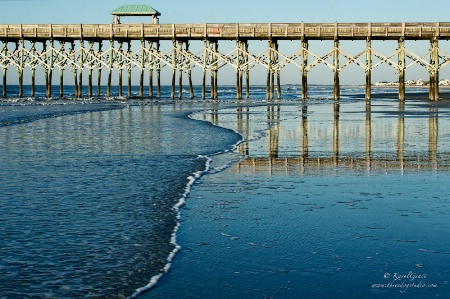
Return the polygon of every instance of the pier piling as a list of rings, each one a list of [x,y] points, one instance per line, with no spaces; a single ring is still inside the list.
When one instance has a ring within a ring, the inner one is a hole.
[[[206,98],[206,76],[209,71],[211,78],[211,99],[218,99],[218,70],[227,64],[236,68],[236,99],[242,99],[245,85],[246,99],[250,97],[250,70],[258,64],[267,69],[266,88],[266,100],[281,98],[281,69],[291,64],[301,72],[302,99],[308,99],[308,71],[322,63],[333,71],[333,99],[338,101],[340,96],[340,71],[352,63],[365,71],[365,100],[371,99],[372,71],[382,64],[387,64],[398,73],[398,96],[400,101],[405,101],[405,74],[408,68],[415,64],[426,68],[429,73],[429,100],[439,101],[439,74],[441,69],[449,64],[447,55],[439,54],[445,51],[440,47],[439,40],[450,40],[450,23],[334,23],[260,24],[62,24],[48,26],[36,25],[0,25],[0,67],[2,71],[2,96],[7,97],[7,70],[12,68],[17,71],[19,88],[18,96],[23,98],[25,75],[31,72],[31,96],[35,96],[35,87],[37,83],[36,71],[41,69],[44,73],[46,96],[52,97],[52,80],[54,68],[59,68],[59,96],[64,97],[64,71],[67,67],[73,71],[75,98],[83,97],[83,75],[87,74],[87,97],[93,97],[93,69],[97,70],[97,97],[101,97],[101,78],[104,67],[108,72],[106,96],[111,98],[112,73],[118,71],[118,95],[123,97],[123,70],[127,72],[127,97],[132,96],[133,70],[138,70],[139,97],[144,97],[144,85],[145,71],[149,72],[149,98],[154,96],[154,70],[156,74],[157,97],[161,98],[161,73],[164,67],[172,71],[171,99],[175,98],[176,78],[178,72],[178,98],[183,98],[183,73],[187,74],[189,85],[189,98],[194,98],[192,70],[195,66],[201,68],[202,99]],[[393,55],[381,55],[372,46],[372,40],[391,40],[399,42],[397,50]],[[360,40],[366,42],[366,50],[355,56],[345,52],[339,45],[341,40]],[[405,40],[430,40],[430,52],[421,57],[405,47]],[[334,40],[333,48],[324,56],[317,55],[309,49],[309,40]],[[300,49],[290,56],[280,52],[278,42],[282,40],[301,41]],[[254,40],[268,40],[268,49],[261,54],[249,52],[249,42]],[[223,40],[236,40],[236,50],[229,53],[219,53],[219,42]],[[203,42],[203,50],[196,53],[190,52],[189,45],[191,41]],[[161,51],[160,44],[164,41],[172,42],[172,49]],[[132,42],[140,43],[141,50],[131,52]],[[103,49],[103,42],[109,42],[109,49]],[[373,56],[379,59],[378,63],[372,63]],[[340,57],[348,60],[340,65]],[[366,62],[359,61],[364,54]],[[310,63],[309,56],[315,60]]]

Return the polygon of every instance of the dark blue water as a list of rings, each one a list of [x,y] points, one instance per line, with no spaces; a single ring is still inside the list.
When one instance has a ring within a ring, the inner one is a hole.
[[[201,175],[208,165],[211,154],[229,150],[241,139],[241,135],[208,123],[214,119],[193,120],[188,117],[194,111],[221,109],[234,102],[235,92],[234,87],[220,87],[219,93],[220,102],[185,101],[173,102],[168,99],[170,88],[164,87],[161,99],[125,100],[84,99],[80,100],[52,98],[43,99],[44,87],[37,86],[37,97],[18,99],[14,97],[18,92],[17,86],[9,86],[8,91],[9,99],[2,99],[0,107],[0,298],[125,298],[133,295],[137,289],[147,286],[152,278],[166,271],[171,254],[177,249],[173,237],[179,221],[176,206],[185,196],[193,175]],[[299,101],[302,91],[295,86],[283,87],[283,98],[289,101]],[[331,98],[331,88],[318,86],[310,89],[311,96],[318,99]],[[263,102],[265,87],[256,87],[250,92],[255,105]],[[349,88],[343,91],[349,95],[361,93],[360,88]],[[70,87],[66,87],[67,97],[73,96]],[[25,87],[24,94],[29,94],[30,87]],[[133,88],[133,95],[137,95],[137,88]],[[194,91],[199,95],[199,86]]]
[[[164,271],[169,254],[175,249],[172,236],[178,221],[175,206],[185,194],[186,185],[192,175],[205,170],[207,159],[198,155],[207,155],[231,148],[242,137],[232,132],[204,122],[191,120],[187,117],[191,111],[202,109],[203,105],[185,104],[143,104],[129,105],[116,102],[84,101],[37,101],[15,102],[8,101],[0,105],[0,298],[124,298],[133,294],[135,290],[148,284],[152,277]]]

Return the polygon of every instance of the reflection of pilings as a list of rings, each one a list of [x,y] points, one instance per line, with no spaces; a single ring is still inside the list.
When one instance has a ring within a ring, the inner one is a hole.
[[[246,155],[250,154],[249,153],[249,149],[247,139],[248,141],[249,133],[249,108],[247,105],[245,108],[245,113],[242,106],[238,106],[237,109],[237,131],[243,135],[245,142],[240,143],[238,147],[238,153]],[[244,120],[244,116],[245,118],[245,123]]]
[[[399,79],[398,78],[399,86],[399,96],[398,96],[400,101],[404,101],[405,99],[405,52],[404,41],[404,37],[401,37],[398,41],[398,65],[399,67],[398,71]]]
[[[370,170],[371,166],[371,131],[372,133],[371,126],[371,107],[370,102],[366,102],[366,114],[365,131],[366,131],[365,135],[366,155],[367,169]]]
[[[399,162],[402,168],[403,168],[404,160],[404,129],[405,131],[404,122],[404,106],[405,106],[403,101],[400,101],[399,104],[398,126],[397,141],[397,159]]]
[[[307,102],[304,102],[302,108],[302,158],[307,158],[309,153],[308,148],[309,150],[308,139],[308,117],[307,115],[308,111],[308,107],[306,103]]]
[[[274,157],[274,158],[278,157],[279,137],[280,112],[280,106],[279,104],[277,105],[268,105],[267,108],[267,119],[269,127],[269,157]]]
[[[338,164],[339,154],[339,113],[340,107],[339,103],[336,102],[334,105],[334,117],[333,136],[333,148],[334,160],[336,166]]]
[[[429,158],[433,163],[433,165],[436,165],[436,170],[437,168],[437,160],[438,138],[438,112],[436,107],[432,107],[430,108],[429,117]]]
[[[307,158],[297,157],[280,158],[262,157],[249,157],[240,161],[229,170],[232,172],[247,172],[251,173],[264,172],[274,172],[281,171],[284,173],[288,172],[297,173],[317,173],[322,175],[327,172],[334,174],[336,172],[334,159],[326,157],[311,157]],[[401,164],[396,158],[376,159],[372,159],[371,167],[371,171],[381,171],[385,172],[392,171],[399,171],[402,173],[406,170],[416,173],[423,171],[436,170],[435,165],[430,164],[429,161],[420,160],[419,157],[410,157]],[[341,157],[339,163],[341,169],[351,173],[355,170],[358,174],[362,170],[367,170],[366,158],[357,158]],[[441,164],[439,167],[446,170],[450,170],[450,164]]]

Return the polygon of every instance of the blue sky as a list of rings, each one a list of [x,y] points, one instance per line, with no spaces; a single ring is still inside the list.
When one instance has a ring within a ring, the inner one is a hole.
[[[240,23],[337,22],[444,22],[449,21],[450,1],[441,1],[395,0],[282,0],[271,1],[251,0],[197,0],[183,1],[159,0],[151,1],[133,0],[127,1],[109,0],[0,0],[0,24],[78,24],[82,24],[112,23],[111,11],[125,4],[149,4],[161,13],[160,23]],[[341,72],[341,84],[364,84],[364,70],[352,65]],[[310,72],[310,83],[332,84],[332,71],[321,65]],[[397,81],[395,70],[387,66],[383,66],[373,72],[373,81]],[[290,66],[282,70],[282,83],[300,83],[299,70]],[[364,50],[366,44],[362,41],[356,42],[341,42],[342,48],[354,55]],[[421,78],[427,80],[428,73],[417,65],[407,69],[406,78],[416,80]],[[373,43],[377,50],[387,56],[395,52],[396,46],[395,41]],[[225,68],[220,70],[219,84],[234,84],[233,70]],[[332,44],[324,42],[311,42],[310,49],[322,55],[331,50]],[[410,43],[406,45],[422,56],[428,51],[429,42],[423,41],[416,44]],[[297,51],[300,46],[297,40],[280,45],[282,52],[288,55]],[[249,49],[257,55],[267,49],[267,42],[251,42]],[[256,67],[250,77],[265,83],[264,69]],[[231,42],[220,42],[220,50],[224,53],[236,46]],[[122,22],[145,22],[151,19],[142,19],[123,18]],[[446,52],[450,54],[450,42],[440,42]],[[450,78],[450,65],[447,70],[441,74],[441,78]]]
[[[151,1],[133,0],[128,1],[108,0],[0,0],[0,23],[76,23],[109,23],[112,19],[110,12],[123,4],[146,4],[150,5],[162,13],[161,23],[206,23],[289,22],[409,22],[444,22],[448,20],[448,12],[450,8],[450,2],[444,1],[434,4],[435,1],[399,0],[302,0],[282,0],[272,1],[250,0],[227,0],[223,1],[203,0],[180,1],[160,0]]]

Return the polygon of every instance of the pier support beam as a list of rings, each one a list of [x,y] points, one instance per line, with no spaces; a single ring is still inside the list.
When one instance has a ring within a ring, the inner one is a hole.
[[[73,61],[71,64],[74,78],[74,97],[77,98],[78,96],[78,68],[76,64],[75,63],[75,42],[73,41],[71,42],[70,51],[70,57],[72,57]]]
[[[79,76],[79,80],[78,85],[79,83],[78,92],[78,98],[82,98],[83,77],[84,63],[84,42],[82,39],[80,42],[80,48],[79,63],[80,69]]]
[[[158,59],[158,61],[156,65],[157,77],[157,97],[160,98],[161,96],[161,66],[160,59]],[[156,49],[158,54],[160,51],[160,43],[159,40],[156,44]]]
[[[123,42],[121,41],[118,42],[119,46],[118,64],[119,79],[118,86],[118,96],[121,97],[122,97],[123,93],[123,57],[124,53],[123,48]]]
[[[97,84],[97,97],[100,98],[101,96],[101,75],[103,66],[99,64],[98,63]],[[98,51],[99,55],[102,55],[102,47],[103,45],[101,40],[98,44]]]
[[[181,41],[178,42],[178,47],[179,51],[177,51],[177,53],[176,62],[178,66],[179,76],[179,82],[178,86],[179,88],[178,95],[178,99],[182,99],[183,87],[183,70],[182,66],[184,58],[183,57],[181,52],[183,48],[183,42]]]
[[[107,98],[111,97],[111,90],[112,78],[112,74],[114,58],[114,47],[115,43],[114,40],[110,40],[109,58],[108,69],[108,74],[107,87],[106,96]]]
[[[142,55],[141,56],[140,73],[139,92],[139,97],[142,98],[143,98],[144,94],[144,80],[145,62],[145,55],[146,57],[145,48],[145,40],[141,40],[141,51]]]
[[[371,41],[371,37],[368,37],[366,41],[366,71],[365,69],[366,80],[365,97],[366,101],[370,101],[371,97],[371,93],[372,69],[372,54]]]
[[[241,98],[242,100],[243,82],[243,72],[241,67],[244,63],[244,57],[243,53],[244,49],[245,46],[243,42],[237,39],[236,44],[236,53],[237,51],[236,58],[236,99],[240,100]]]
[[[53,39],[51,40],[50,41],[50,49],[48,57],[49,57],[48,71],[47,75],[48,79],[47,80],[46,97],[49,98],[51,97],[52,93],[52,84],[53,72],[55,56],[54,41]],[[46,56],[47,58],[47,53]]]
[[[208,41],[204,39],[203,59],[202,72],[202,92],[201,94],[202,100],[205,100],[206,96],[206,76],[207,66],[207,62],[209,55],[207,50],[208,46]]]
[[[7,95],[7,67],[8,65],[6,61],[4,61],[2,65],[3,70],[2,71],[2,97],[6,97]],[[7,57],[8,50],[7,45],[8,47],[8,42],[6,41],[2,41],[3,45],[2,52],[4,57]]]
[[[177,58],[177,44],[176,40],[173,40],[173,46],[172,65],[172,78],[171,91],[170,98],[173,100],[175,96],[175,84],[176,76]]]
[[[218,41],[210,41],[209,44],[210,51],[211,55],[210,60],[211,66],[210,64],[211,80],[211,99],[217,99],[218,95],[218,61],[216,53],[218,52]]]
[[[399,77],[398,81],[399,91],[399,100],[404,102],[405,98],[405,52],[404,41],[404,37],[401,37],[398,42],[398,67],[399,65],[398,73]]]
[[[132,80],[131,76],[132,70],[132,65],[128,59],[131,59],[132,54],[131,47],[131,41],[128,42],[127,55],[126,53],[127,59],[126,65],[127,69],[127,76],[128,74],[127,80],[128,78],[127,87],[127,93],[128,97],[131,97],[132,95]]]
[[[187,64],[188,83],[189,85],[190,99],[192,99],[195,97],[193,87],[192,76],[191,63],[190,59],[188,59]],[[189,42],[187,41],[185,46],[186,52],[189,52]]]
[[[277,86],[278,89],[277,94],[278,98],[282,97],[281,96],[280,83],[280,76],[278,62],[279,56],[277,52],[278,50],[278,44],[276,40],[269,40],[269,46],[267,74],[266,98],[266,100],[273,100],[275,91],[275,76],[276,74]]]
[[[93,64],[93,56],[95,55],[93,47],[94,47],[94,43],[93,41],[89,41],[88,44],[89,44],[89,48],[88,53],[89,51],[89,56],[87,60],[88,62],[88,98],[91,98],[93,94],[93,69],[94,65]]]
[[[19,42],[16,43],[16,53],[18,53],[19,57],[18,73],[19,77],[19,92],[18,96],[19,98],[23,97],[23,76],[24,64],[23,45],[24,41],[22,39],[21,44],[22,44],[21,46]],[[44,51],[45,53],[45,48]]]
[[[438,40],[437,38],[433,38],[430,42],[430,67],[429,74],[430,72],[429,93],[429,99],[432,101],[438,101],[439,99],[439,53]]]
[[[149,97],[152,98],[153,98],[154,91],[153,90],[153,75],[154,71],[153,58],[154,60],[153,51],[153,41],[150,41],[149,44],[149,54],[148,58],[149,64]]]
[[[248,49],[248,41],[245,41],[244,44],[244,49],[246,54],[245,57],[244,61],[245,63],[246,83],[246,98],[249,99],[250,97],[250,86],[249,71],[249,67],[248,63],[249,63]]]
[[[31,97],[35,97],[35,75],[37,63],[34,60],[31,64]],[[36,56],[36,52],[35,41],[32,41],[31,44],[31,54],[33,57]]]
[[[302,100],[306,100],[308,96],[308,79],[307,75],[308,57],[309,55],[308,50],[309,44],[307,39],[302,39],[301,45],[302,63],[301,71],[302,79],[301,83],[302,85]]]
[[[333,90],[334,98],[335,101],[338,101],[340,97],[340,77],[339,73],[340,69],[339,64],[339,40],[335,37],[334,43],[333,60],[334,80],[334,86]]]

